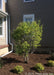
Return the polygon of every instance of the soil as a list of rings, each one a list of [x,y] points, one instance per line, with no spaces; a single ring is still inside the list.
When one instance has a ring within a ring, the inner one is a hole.
[[[19,56],[14,53],[12,53],[2,58],[4,61],[5,61],[3,66],[0,70],[0,75],[28,75],[26,74],[30,72],[31,73],[39,73],[35,70],[34,70],[33,66],[34,67],[36,63],[42,63],[44,65],[45,69],[45,70],[40,73],[54,73],[54,67],[49,67],[46,65],[48,60],[49,60],[50,56],[49,54],[29,54],[29,63],[28,64],[24,62],[24,60],[22,56]],[[14,67],[18,65],[20,65],[24,67],[24,72],[20,74],[17,74],[13,72]]]

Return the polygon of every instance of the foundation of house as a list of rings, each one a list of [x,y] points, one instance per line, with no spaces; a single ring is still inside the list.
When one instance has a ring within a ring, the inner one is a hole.
[[[8,45],[0,45],[0,56],[4,55],[9,52],[8,47]]]
[[[4,54],[8,53],[8,47],[6,47],[1,49],[0,50],[0,56],[4,55]]]

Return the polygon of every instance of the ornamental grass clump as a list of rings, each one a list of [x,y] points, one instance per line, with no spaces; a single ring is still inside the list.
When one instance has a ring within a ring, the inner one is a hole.
[[[54,67],[54,61],[53,60],[49,60],[47,64],[49,67]]]
[[[43,71],[44,70],[44,66],[40,63],[37,63],[34,68],[39,72]]]
[[[22,73],[24,70],[24,68],[23,67],[18,65],[18,67],[17,65],[14,69],[14,73],[15,72],[18,74]]]

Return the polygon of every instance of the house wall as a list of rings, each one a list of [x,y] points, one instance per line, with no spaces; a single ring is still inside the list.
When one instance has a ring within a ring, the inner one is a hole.
[[[7,36],[6,31],[6,17],[2,17],[3,19],[3,34],[4,35],[0,36],[0,56],[5,54],[9,52],[9,51],[6,39],[6,34]],[[6,7],[5,0],[3,0],[3,6],[2,11],[5,12],[6,12]],[[1,17],[0,16],[0,18],[1,18]]]
[[[4,20],[4,24],[3,31],[4,33],[2,37],[0,37],[0,45],[6,45],[6,22]]]
[[[4,24],[3,31],[4,33],[2,37],[0,37],[0,45],[6,45],[6,21],[4,19]],[[2,11],[6,12],[6,5],[5,0],[3,0],[3,2]]]
[[[42,46],[47,47],[54,47],[54,0],[35,0],[35,2],[27,2],[29,3],[25,2],[25,4],[23,0],[8,0],[7,6],[8,4],[7,8],[8,6],[8,11],[10,15],[11,19],[11,33],[18,25],[18,23],[23,21],[23,15],[26,14],[34,14],[35,16],[35,20],[39,20],[40,18],[42,25],[43,23],[43,35],[41,43]]]

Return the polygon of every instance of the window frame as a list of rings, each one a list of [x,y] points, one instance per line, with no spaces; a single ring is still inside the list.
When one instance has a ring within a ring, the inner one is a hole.
[[[32,17],[32,21],[36,20],[35,19],[35,15],[33,14],[25,14],[27,15],[23,15],[23,22],[25,22],[25,18],[28,17]]]
[[[24,0],[24,2],[34,2],[36,0],[28,1]]]
[[[0,35],[0,37],[3,37],[4,35],[4,18],[2,18],[2,27],[1,25],[2,29],[2,35]]]

